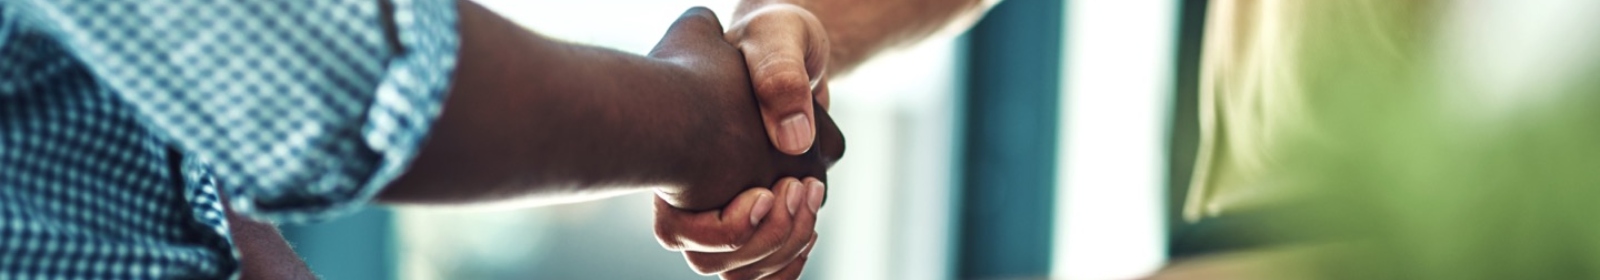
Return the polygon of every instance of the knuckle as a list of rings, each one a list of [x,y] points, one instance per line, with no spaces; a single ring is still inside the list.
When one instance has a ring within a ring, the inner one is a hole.
[[[695,6],[685,11],[680,17],[681,19],[705,21],[715,21],[716,19],[713,11],[708,8],[701,6]]]
[[[734,237],[730,237],[725,233],[711,233],[701,238],[690,238],[690,242],[696,243],[692,246],[703,251],[722,252],[727,252],[739,250],[743,245],[738,242]]]
[[[799,217],[782,217],[782,215],[778,215],[779,217],[775,219],[772,227],[770,231],[762,233],[766,235],[766,238],[774,240],[781,240],[788,237],[794,229],[795,227],[800,226],[800,221],[795,219]]]
[[[815,229],[800,229],[790,238],[791,243],[796,244],[805,244],[810,242],[815,236]]]
[[[736,251],[742,249],[743,245],[738,243],[730,242],[727,242],[719,244],[713,244],[710,246],[706,246],[708,247],[717,249],[721,251]]]
[[[689,262],[692,270],[701,275],[709,275],[721,273],[726,271],[729,265],[722,260],[718,259],[715,255],[707,254],[689,253],[684,255]]]
[[[726,280],[747,280],[758,279],[760,275],[755,272],[751,271],[735,271],[731,272],[720,274],[720,278]]]
[[[733,244],[717,242],[708,242],[691,240],[682,245],[680,251],[712,252],[732,252],[740,249],[739,244]]]
[[[765,74],[761,74],[754,86],[758,96],[762,97],[764,102],[779,102],[785,105],[805,101],[810,90],[809,78],[801,66],[792,61],[787,62],[772,62],[762,66]]]
[[[657,239],[659,244],[665,249],[671,251],[682,251],[684,247],[682,243],[665,237],[658,236]]]
[[[808,209],[800,211],[805,212],[802,217],[799,217],[799,220],[795,223],[799,224],[796,227],[808,230],[811,230],[815,228],[817,219],[817,215]],[[804,207],[810,207],[808,206],[801,206]]]
[[[654,231],[658,242],[664,249],[675,251],[683,249],[683,243],[677,239],[677,237],[668,227],[658,223],[655,227]]]
[[[781,236],[775,235],[763,241],[757,248],[750,249],[763,255],[770,255],[783,250],[786,244],[785,240],[786,236]]]
[[[719,242],[732,245],[737,245],[746,241],[750,235],[750,230],[742,229],[722,229],[717,231],[717,238]]]
[[[658,220],[653,226],[654,233],[659,237],[671,236],[672,234],[671,226],[668,223]]]
[[[737,250],[743,245],[739,243],[737,234],[724,230],[702,229],[687,231],[679,231],[675,228],[658,226],[656,230],[657,239],[665,249],[673,251],[694,251],[725,252]]]

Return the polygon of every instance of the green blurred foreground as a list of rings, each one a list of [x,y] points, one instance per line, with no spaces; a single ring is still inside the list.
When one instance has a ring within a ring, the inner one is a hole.
[[[1191,218],[1268,211],[1280,214],[1253,229],[1276,237],[1301,240],[1257,255],[1246,251],[1229,260],[1257,278],[1276,279],[1600,279],[1600,49],[1594,34],[1600,5],[1578,1],[1432,1],[1340,0],[1336,1],[1213,1],[1208,20],[1202,82],[1202,153],[1188,212]]]

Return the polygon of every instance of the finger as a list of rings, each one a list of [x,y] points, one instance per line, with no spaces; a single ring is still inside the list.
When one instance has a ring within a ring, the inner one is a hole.
[[[730,41],[737,42],[740,49],[745,55],[746,62],[770,139],[779,150],[789,154],[798,155],[810,149],[814,140],[815,130],[811,91],[813,82],[817,82],[825,73],[828,51],[827,38],[815,17],[803,9],[790,5],[779,5],[774,8],[767,8],[754,12],[729,33]]]
[[[810,193],[808,194],[807,201],[810,211],[814,214],[820,211],[820,208],[826,198],[826,185],[818,179],[814,177],[808,177],[803,181],[805,185],[809,186]]]
[[[730,252],[709,253],[688,251],[684,253],[685,257],[696,272],[707,275],[718,274],[749,265],[764,259],[786,247],[792,239],[791,235],[797,226],[806,226],[809,232],[811,226],[796,224],[790,214],[790,207],[805,207],[803,199],[785,203],[775,203],[775,207],[755,231],[746,243],[737,250]],[[780,180],[773,191],[778,193],[777,201],[785,201],[792,197],[803,197],[807,195],[807,189],[800,181],[793,178],[785,178]],[[794,212],[808,212],[802,210]]]
[[[761,260],[728,272],[726,275],[734,278],[749,279],[760,278],[764,276],[774,274],[796,259],[809,245],[814,240],[816,216],[816,207],[820,205],[820,201],[824,186],[819,181],[811,180],[804,187],[807,198],[804,204],[806,208],[797,212],[794,219],[795,225],[789,237],[779,250]]]
[[[812,240],[800,254],[794,260],[789,263],[781,270],[764,278],[765,279],[784,280],[792,280],[799,279],[802,274],[805,265],[809,259],[809,255],[816,246],[817,237],[814,233]]]
[[[777,198],[771,191],[764,188],[752,188],[738,195],[729,205],[718,211],[693,212],[674,208],[659,196],[655,200],[655,232],[659,243],[665,248],[672,251],[729,252],[736,250],[749,239],[755,227],[773,208]]]
[[[723,29],[714,12],[707,8],[697,6],[686,10],[668,29],[665,35],[650,54],[671,56],[660,52],[669,49],[693,49],[683,47],[693,45],[704,44],[718,39],[722,39]]]

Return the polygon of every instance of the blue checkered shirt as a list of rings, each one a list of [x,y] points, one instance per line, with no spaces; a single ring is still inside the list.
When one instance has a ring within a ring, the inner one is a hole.
[[[227,278],[235,275],[239,267],[218,193],[225,191],[235,212],[280,223],[319,220],[356,210],[401,173],[416,153],[440,107],[453,70],[458,42],[453,0],[271,0],[249,1],[165,0],[0,0],[0,279],[84,278],[105,279]],[[388,34],[395,34],[401,51],[391,51]],[[392,13],[383,14],[379,1],[391,1]],[[384,16],[394,23],[393,33],[385,33]]]

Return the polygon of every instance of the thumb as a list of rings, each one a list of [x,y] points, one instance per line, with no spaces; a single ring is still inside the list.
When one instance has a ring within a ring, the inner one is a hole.
[[[735,198],[736,199],[724,208],[721,219],[724,225],[745,226],[742,228],[752,228],[760,224],[764,217],[773,209],[775,196],[769,189],[757,187],[748,189]]]
[[[816,126],[811,85],[822,77],[826,68],[828,49],[827,37],[815,16],[801,8],[790,5],[774,5],[754,12],[735,25],[727,36],[730,42],[734,42],[745,55],[746,63],[770,140],[781,152],[797,156],[809,150],[815,140]]]

